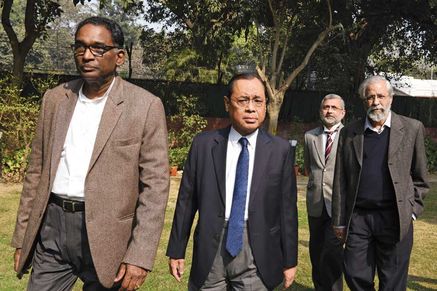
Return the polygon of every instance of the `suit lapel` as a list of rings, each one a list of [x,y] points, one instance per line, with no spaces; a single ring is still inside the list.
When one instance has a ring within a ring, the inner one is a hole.
[[[224,206],[225,205],[226,197],[226,160],[227,146],[230,127],[223,129],[218,131],[218,135],[216,136],[214,140],[216,143],[212,148],[212,153],[213,163],[217,180],[220,196]]]
[[[320,127],[318,132],[316,136],[314,136],[313,143],[318,157],[321,164],[321,165],[325,165],[325,158],[323,140],[323,127]]]
[[[257,193],[257,189],[260,189],[259,185],[261,181],[265,181],[266,175],[266,171],[268,163],[271,153],[271,147],[267,146],[271,142],[271,138],[267,135],[265,133],[262,129],[259,129],[256,145],[254,162],[252,176],[252,177],[249,206],[252,204]]]
[[[68,90],[62,100],[58,103],[54,118],[55,122],[54,130],[54,134],[52,136],[52,149],[51,153],[50,174],[50,184],[53,183],[60,158],[65,141],[68,130],[74,111],[78,97],[78,92],[83,82],[79,81],[72,86],[71,90]]]
[[[106,102],[102,115],[97,134],[89,166],[88,172],[91,170],[104,147],[108,140],[120,117],[122,113],[122,106],[120,106],[124,100],[123,89],[123,85],[120,78],[116,76],[115,82]]]
[[[330,155],[330,156],[328,160],[328,164],[332,164],[331,163],[335,164],[337,150],[339,137],[340,135],[340,130],[344,127],[341,123],[337,129],[337,134],[336,132],[335,138],[333,142],[331,152],[334,154]]]
[[[355,151],[356,157],[358,161],[360,166],[362,166],[362,154],[363,150],[364,132],[364,119],[363,122],[358,122],[355,127],[353,131],[354,133],[353,142],[353,146]]]
[[[404,127],[401,121],[397,115],[393,112],[392,113],[392,118],[390,128],[389,147],[388,158],[389,160],[394,157],[402,142],[404,135]]]

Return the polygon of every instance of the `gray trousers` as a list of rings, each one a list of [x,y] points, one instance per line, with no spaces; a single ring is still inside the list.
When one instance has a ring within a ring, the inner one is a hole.
[[[225,226],[222,232],[217,253],[210,271],[203,285],[200,289],[196,288],[190,281],[187,288],[191,291],[203,290],[214,291],[228,290],[261,291],[268,290],[259,276],[254,260],[248,239],[247,228],[244,228],[243,243],[243,249],[236,257],[232,257],[225,248],[227,233],[227,226]]]
[[[52,291],[71,290],[78,277],[84,282],[83,290],[89,291],[118,290],[119,286],[109,290],[99,283],[90,252],[85,224],[85,212],[66,212],[59,206],[51,202],[47,208],[46,214],[41,228],[32,264],[32,270],[29,281],[27,290],[32,291]]]

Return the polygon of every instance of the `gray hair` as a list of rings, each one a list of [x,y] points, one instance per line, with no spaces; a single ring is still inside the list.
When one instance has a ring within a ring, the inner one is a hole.
[[[342,108],[340,109],[345,109],[345,103],[342,97],[336,94],[329,94],[325,96],[324,97],[321,102],[320,105],[320,109],[322,109],[323,105],[323,103],[327,100],[335,99],[340,100],[341,106]]]
[[[392,98],[394,94],[394,90],[390,82],[384,77],[377,75],[376,75],[365,79],[360,85],[358,91],[358,93],[361,99],[365,100],[366,99],[365,92],[368,86],[371,84],[379,82],[384,82],[385,84],[390,97]]]

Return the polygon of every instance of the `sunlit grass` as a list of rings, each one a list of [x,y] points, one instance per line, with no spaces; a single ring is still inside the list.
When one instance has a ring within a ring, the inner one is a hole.
[[[409,275],[408,290],[437,290],[437,192],[436,187],[437,183],[432,183],[433,188],[425,202],[425,212],[415,224],[415,228],[413,252],[411,259]],[[10,185],[0,184],[0,291],[25,290],[28,277],[27,275],[21,280],[17,279],[13,270],[12,256],[13,250],[9,245],[13,230],[19,199],[19,193],[22,185]],[[175,206],[180,178],[176,177],[171,179],[171,190],[165,220],[165,224],[153,272],[149,274],[146,282],[140,290],[186,290],[191,258],[192,239],[187,252],[187,270],[184,275],[184,281],[180,284],[170,276],[168,272],[167,260],[165,254]],[[308,252],[308,239],[309,235],[305,202],[305,192],[306,177],[299,177],[299,197],[298,201],[299,219],[299,259],[297,279],[290,290],[312,290],[311,271]],[[73,290],[81,290],[82,284],[78,283]]]

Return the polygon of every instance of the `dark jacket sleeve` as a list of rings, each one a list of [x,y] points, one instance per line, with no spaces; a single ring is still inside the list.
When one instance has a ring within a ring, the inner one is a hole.
[[[290,268],[297,265],[298,255],[298,224],[297,201],[297,190],[296,177],[293,168],[295,157],[293,148],[290,145],[282,170],[282,197],[281,220],[282,230],[281,237],[283,249],[283,268]]]
[[[166,255],[171,258],[176,259],[180,259],[185,258],[186,249],[190,235],[191,229],[195,215],[198,209],[196,186],[196,172],[197,150],[197,146],[196,139],[194,139],[186,161],[177,199],[175,212]]]
[[[347,180],[348,176],[345,172],[343,160],[343,156],[344,144],[346,133],[346,129],[341,129],[339,137],[337,151],[334,177],[334,181],[332,197],[332,222],[333,226],[346,226],[346,199],[347,195],[346,191],[347,187]]]
[[[424,206],[423,201],[426,195],[429,190],[429,186],[426,179],[427,171],[427,161],[425,148],[424,141],[424,134],[425,130],[423,124],[419,121],[419,126],[416,137],[415,141],[413,159],[411,167],[411,176],[413,181],[414,189],[414,203],[415,201],[413,213],[417,218],[423,211]]]

